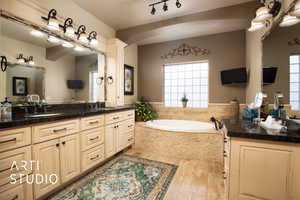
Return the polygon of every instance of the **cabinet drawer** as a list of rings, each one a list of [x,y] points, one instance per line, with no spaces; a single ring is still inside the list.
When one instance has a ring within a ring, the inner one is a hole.
[[[100,128],[93,129],[86,131],[82,132],[81,135],[81,151],[84,151],[94,147],[99,146],[104,143],[104,127],[102,127]]]
[[[7,184],[3,186],[0,187],[0,200],[33,200],[33,191],[32,184],[26,184],[25,179],[24,177],[22,180],[22,184],[19,180],[16,184]],[[32,180],[32,174],[29,178],[28,176],[28,180]]]
[[[23,160],[24,161],[30,161],[31,159],[31,146],[27,147],[21,148],[14,150],[2,153],[0,153],[0,186],[8,183],[11,181],[10,176],[11,174],[15,174],[17,175],[13,178],[17,178],[20,177],[20,173],[24,175],[29,174],[33,171],[29,170],[25,170],[19,166],[24,166]],[[13,169],[11,168],[14,160],[17,166],[15,166],[15,164]],[[18,171],[16,167],[20,167]]]
[[[133,110],[128,110],[130,111],[126,111],[122,112],[122,117],[124,120],[127,119],[133,119],[134,120],[135,115],[135,111]]]
[[[81,170],[84,171],[94,166],[104,160],[104,145],[99,145],[101,146],[97,147],[91,149],[84,152],[82,152],[81,165]]]
[[[71,134],[78,132],[79,132],[79,120],[69,120],[67,121],[59,122],[42,125],[36,126],[33,127],[33,142],[36,143],[53,139],[57,138]]]
[[[12,130],[1,131],[0,134],[0,152],[17,148],[25,146],[31,144],[31,128],[27,127],[29,128],[12,129]]]
[[[110,124],[115,123],[121,121],[122,121],[122,113],[120,112],[115,112],[117,113],[106,114],[105,117],[105,124]]]
[[[101,116],[97,116],[82,118],[81,121],[81,130],[86,130],[94,128],[96,128],[100,127],[104,125],[104,115],[99,115]]]

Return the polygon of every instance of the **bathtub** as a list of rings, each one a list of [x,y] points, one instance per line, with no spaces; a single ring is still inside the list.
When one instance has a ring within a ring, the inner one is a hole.
[[[149,121],[145,123],[145,126],[151,128],[163,130],[168,131],[181,132],[204,133],[202,132],[209,133],[215,133],[217,132],[213,123],[203,122],[187,120],[152,120],[154,121]]]

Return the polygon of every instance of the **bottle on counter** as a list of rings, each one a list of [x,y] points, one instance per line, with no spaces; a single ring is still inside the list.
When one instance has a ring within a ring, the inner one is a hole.
[[[6,96],[5,101],[2,102],[1,111],[1,119],[4,120],[11,120],[12,118],[12,104],[9,102],[7,97]]]

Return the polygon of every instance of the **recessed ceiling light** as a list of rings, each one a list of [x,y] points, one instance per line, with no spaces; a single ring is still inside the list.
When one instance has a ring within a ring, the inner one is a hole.
[[[56,37],[50,35],[47,40],[52,43],[56,44],[60,43],[60,39],[59,39]]]
[[[30,34],[37,37],[43,37],[45,34],[42,32],[37,30],[34,30],[30,31]]]

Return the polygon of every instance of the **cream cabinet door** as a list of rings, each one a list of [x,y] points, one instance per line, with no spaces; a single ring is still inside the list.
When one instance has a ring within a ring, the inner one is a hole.
[[[61,179],[62,183],[66,182],[78,175],[80,172],[80,152],[79,135],[72,135],[60,139],[60,159]]]
[[[117,129],[117,150],[118,152],[121,151],[127,147],[129,143],[129,134],[127,130],[127,121],[122,121],[124,122],[120,122]]]
[[[107,125],[105,128],[105,157],[107,158],[112,156],[117,152],[116,147],[116,140],[117,124],[110,124],[112,125]]]
[[[43,181],[43,183],[39,184],[35,183],[34,188],[35,194],[35,198],[38,198],[45,194],[49,192],[60,184],[60,164],[59,141],[60,140],[56,139],[50,141],[34,145],[33,148],[33,159],[37,161],[39,161],[39,169],[35,168],[34,171],[35,174],[39,174],[45,177],[46,176],[50,177],[49,176],[53,174],[57,176],[58,178],[56,184],[51,184],[53,183]]]
[[[294,183],[293,192],[294,196],[293,196],[294,198],[292,199],[296,200],[300,199],[300,192],[299,188],[300,184],[300,145],[298,144],[296,148],[296,155],[297,155],[295,163],[295,169],[294,173],[295,173],[293,177],[294,177]]]
[[[269,143],[263,143],[247,141],[232,140],[231,145],[230,193],[229,198],[231,200],[293,200],[292,194],[293,186],[293,178],[295,155],[294,149],[288,146],[280,145]]]

